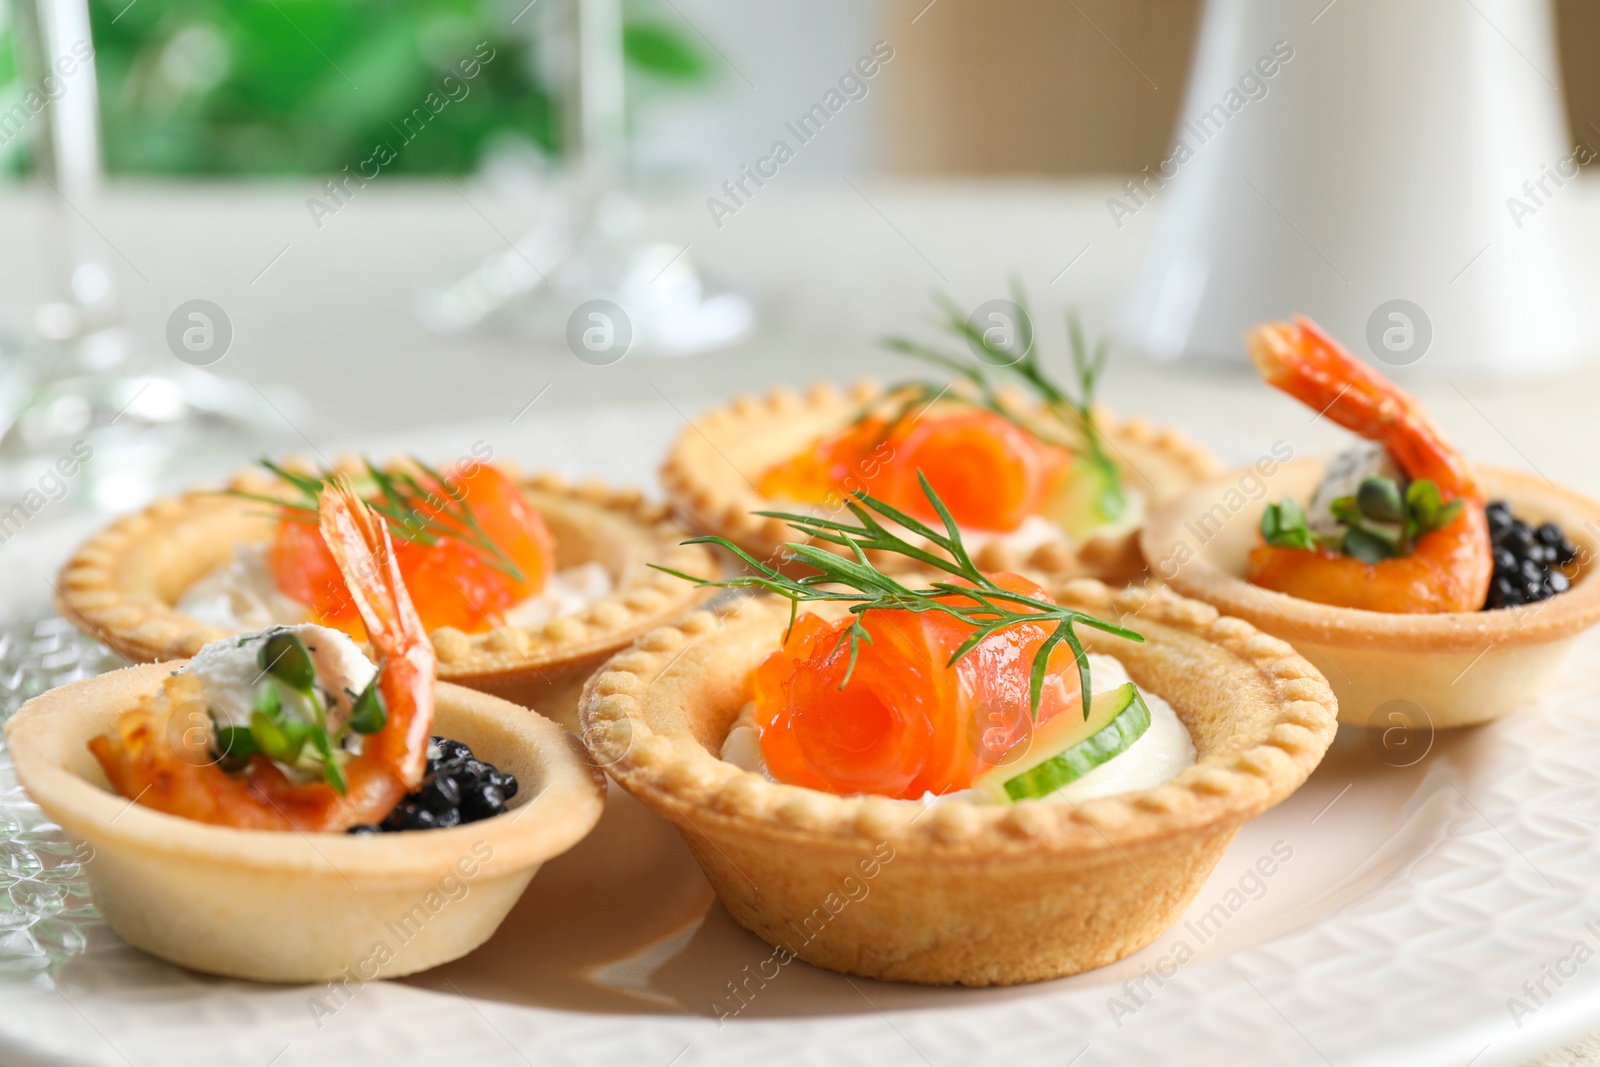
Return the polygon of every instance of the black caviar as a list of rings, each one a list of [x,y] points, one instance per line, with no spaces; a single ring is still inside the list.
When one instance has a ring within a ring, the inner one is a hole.
[[[381,824],[363,824],[352,827],[346,832],[357,835],[384,832],[445,828],[489,818],[506,812],[506,803],[516,795],[518,786],[516,777],[474,757],[470,748],[462,742],[435,736],[429,745],[425,778],[419,789],[404,798]]]
[[[1493,501],[1485,509],[1493,549],[1494,571],[1484,610],[1505,608],[1543,601],[1570,589],[1570,579],[1564,568],[1576,561],[1577,549],[1556,524],[1547,522],[1537,527],[1514,516],[1507,501]]]

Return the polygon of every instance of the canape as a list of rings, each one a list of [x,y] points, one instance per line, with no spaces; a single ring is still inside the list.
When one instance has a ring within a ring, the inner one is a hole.
[[[1250,493],[1266,493],[1251,501],[1233,477],[1224,476],[1181,495],[1153,513],[1141,537],[1154,574],[1179,593],[1208,603],[1294,645],[1326,675],[1338,698],[1340,721],[1354,726],[1448,728],[1491,720],[1534,701],[1547,688],[1577,636],[1600,620],[1600,585],[1591,574],[1600,542],[1600,505],[1580,495],[1519,472],[1478,465],[1474,469],[1480,485],[1492,500],[1508,502],[1515,515],[1536,528],[1551,522],[1565,532],[1575,552],[1570,563],[1555,570],[1567,578],[1567,591],[1543,600],[1505,608],[1437,613],[1390,613],[1327,605],[1264,588],[1247,580],[1251,552],[1264,542],[1258,528],[1272,500],[1310,500],[1337,456],[1293,461],[1250,483]],[[1225,520],[1212,509],[1224,501]]]
[[[1268,381],[1371,442],[1342,454],[1260,467],[1195,487],[1154,510],[1141,537],[1155,576],[1181,594],[1203,600],[1289,642],[1325,672],[1338,698],[1341,722],[1386,729],[1464,726],[1497,718],[1538,698],[1578,634],[1600,621],[1600,587],[1590,575],[1600,539],[1600,504],[1541,478],[1470,463],[1454,449],[1415,400],[1357,361],[1308,320],[1264,326],[1250,335],[1250,352]]]
[[[383,469],[348,458],[338,465],[383,512],[399,545],[407,580],[438,653],[440,678],[505,697],[569,724],[581,683],[606,657],[649,629],[696,605],[702,594],[651,569],[653,563],[710,577],[717,563],[702,547],[680,545],[684,533],[663,509],[634,492],[588,483],[572,487],[550,473],[516,481],[509,469],[472,459],[442,474],[408,460]],[[137,662],[186,657],[227,634],[304,621],[322,622],[361,637],[360,620],[309,516],[308,502],[326,475],[303,464],[238,475],[224,492],[196,490],[156,503],[94,535],[65,564],[58,583],[58,607],[67,618]]]
[[[845,390],[821,383],[801,396],[785,389],[711,410],[677,438],[660,473],[670,501],[690,526],[727,539],[758,560],[781,558],[787,535],[784,521],[763,513],[776,510],[838,513],[849,496],[863,491],[924,519],[932,519],[917,483],[924,474],[952,512],[981,564],[996,571],[1034,565],[1062,572],[1074,567],[1117,584],[1135,580],[1145,571],[1135,534],[1149,506],[1218,471],[1210,454],[1175,430],[1157,430],[1142,420],[1121,421],[1095,404],[1095,390],[1107,353],[1103,345],[1090,353],[1075,322],[1070,330],[1077,388],[1059,386],[1045,373],[1030,333],[1017,340],[1021,351],[1003,348],[951,311],[945,324],[971,346],[970,354],[952,354],[900,339],[890,342],[896,350],[934,363],[949,380],[907,381],[884,386],[861,382]]]
[[[826,529],[797,520],[800,533],[838,536],[855,560],[832,564],[822,548],[793,541],[790,549],[822,572],[815,582],[766,566],[730,583],[770,591],[723,616],[701,611],[647,635],[589,681],[579,708],[583,739],[619,785],[677,826],[730,915],[789,959],[879,979],[931,984],[1002,985],[1070,975],[1118,960],[1152,941],[1184,912],[1240,825],[1293,793],[1318,763],[1335,733],[1335,704],[1325,680],[1288,645],[1201,603],[1137,587],[1113,591],[1095,579],[1050,579],[1051,591],[1022,576],[984,573],[971,560],[952,521],[942,534],[909,518],[904,538],[881,525],[881,503],[866,498],[851,506],[860,524]],[[867,550],[917,552],[914,535],[946,550],[941,576],[894,576],[865,563]]]
[[[597,821],[604,803],[603,776],[562,727],[493,696],[435,682],[434,654],[403,586],[384,527],[351,493],[324,516],[344,540],[334,549],[381,661],[376,666],[338,630],[311,624],[220,640],[189,662],[137,666],[54,690],[27,703],[5,727],[18,779],[48,815],[94,851],[86,867],[96,905],[124,939],[163,959],[210,973],[267,981],[369,980],[407,974],[459,957],[491,936],[542,862],[577,843]]]

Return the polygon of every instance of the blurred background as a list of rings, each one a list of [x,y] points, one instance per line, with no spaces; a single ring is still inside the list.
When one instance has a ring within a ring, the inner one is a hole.
[[[637,174],[719,179],[768,145],[775,122],[802,108],[874,39],[916,18],[916,47],[898,54],[871,105],[797,166],[821,176],[868,173],[1077,175],[1134,172],[1159,160],[1170,146],[1202,12],[1200,0],[1005,0],[1000,6],[975,0],[762,0],[639,0],[628,5],[625,44],[631,74],[631,162]],[[552,4],[536,5],[512,24],[523,4],[493,0],[299,0],[163,3],[90,0],[109,171],[120,176],[226,176],[311,175],[335,171],[365,152],[461,53],[482,39],[513,52],[512,62],[494,67],[472,103],[456,110],[393,166],[397,174],[464,174],[506,152],[560,153],[560,85],[571,58],[540,44]],[[1587,60],[1600,36],[1600,9],[1586,0],[1556,0],[1560,74],[1573,141],[1593,140],[1600,113],[1600,67]],[[16,19],[0,8],[0,112],[22,98]],[[8,137],[0,150],[7,174],[25,174],[33,146],[26,137]]]
[[[1582,389],[1563,388],[1558,374],[1585,374],[1595,339],[1587,258],[1599,205],[1578,176],[1600,147],[1600,8],[1580,0],[1212,0],[387,0],[0,0],[0,468],[22,462],[22,481],[0,476],[0,495],[26,485],[27,463],[86,431],[111,436],[96,502],[120,508],[150,495],[177,455],[215,467],[263,448],[328,449],[424,426],[457,425],[613,405],[635,405],[668,432],[709,402],[740,390],[898,370],[877,339],[925,327],[935,293],[975,307],[1021,283],[1034,300],[1047,362],[1063,358],[1063,312],[1120,341],[1106,396],[1242,453],[1290,412],[1265,404],[1243,364],[1237,331],[1256,317],[1311,311],[1361,351],[1400,305],[1432,343],[1391,363],[1451,421],[1476,420],[1489,450],[1535,454],[1556,471],[1566,462],[1554,415],[1580,420]],[[1293,43],[1225,133],[1174,165],[1174,148],[1277,43]],[[583,349],[594,300],[626,312],[612,350]],[[1451,383],[1488,377],[1515,383],[1479,394]]]

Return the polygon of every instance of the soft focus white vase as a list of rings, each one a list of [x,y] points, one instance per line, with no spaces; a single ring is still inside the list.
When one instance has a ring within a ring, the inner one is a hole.
[[[1600,149],[1600,133],[1574,145],[1566,123],[1550,5],[1543,0],[1285,0],[1209,0],[1173,157],[1147,172],[1111,211],[1114,225],[1149,206],[1160,214],[1124,315],[1123,335],[1132,347],[1158,360],[1244,360],[1241,331],[1261,320],[1308,313],[1363,355],[1438,372],[1531,376],[1571,365],[1600,349],[1595,313],[1595,271],[1580,228],[1583,196],[1572,175]]]

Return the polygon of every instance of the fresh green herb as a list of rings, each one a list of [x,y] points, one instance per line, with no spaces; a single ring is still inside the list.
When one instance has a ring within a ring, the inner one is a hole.
[[[1316,542],[1307,525],[1305,513],[1297,502],[1286,498],[1281,503],[1268,505],[1261,521],[1261,533],[1269,546],[1310,550],[1316,546]]]
[[[269,674],[279,679],[295,690],[308,690],[314,686],[316,681],[315,669],[310,653],[297,635],[289,630],[277,630],[265,639],[258,660],[258,665]]]
[[[485,532],[462,491],[453,492],[447,478],[414,457],[411,461],[431,483],[431,487],[406,470],[386,471],[365,459],[366,473],[359,487],[372,510],[384,518],[393,537],[429,547],[446,538],[464,543],[484,553],[488,565],[520,583],[526,578],[509,555]],[[290,471],[264,458],[260,464],[298,491],[300,497],[291,500],[228,489],[225,495],[271,504],[284,519],[315,526],[319,521],[317,497],[333,476],[330,472],[303,474]]]
[[[1391,523],[1403,523],[1406,518],[1406,505],[1396,485],[1390,478],[1374,477],[1365,480],[1359,488],[1355,500],[1358,514],[1378,522]],[[1432,482],[1418,481],[1417,485],[1432,485]]]
[[[1406,522],[1407,537],[1413,539],[1450,525],[1465,507],[1465,500],[1459,499],[1443,505],[1438,487],[1431,480],[1419,479],[1408,486],[1405,497],[1409,512]]]
[[[352,702],[352,712],[348,721],[349,728],[359,734],[367,735],[375,733],[382,729],[386,722],[387,712],[375,679],[359,695],[351,694]]]
[[[241,770],[246,766],[251,756],[255,755],[259,750],[249,727],[229,726],[216,728],[216,743],[223,768],[231,772]]]
[[[801,602],[847,602],[854,621],[839,640],[849,645],[849,661],[840,688],[850,682],[862,642],[872,640],[863,623],[866,612],[890,610],[942,613],[975,628],[945,664],[951,667],[984,639],[1008,627],[1024,623],[1055,627],[1035,653],[1030,676],[1030,711],[1037,716],[1051,652],[1064,641],[1075,655],[1085,720],[1090,715],[1091,689],[1088,656],[1074,627],[1081,624],[1134,641],[1144,641],[1138,633],[1053,602],[1004,589],[975,565],[947,508],[919,470],[921,490],[944,524],[943,533],[867,494],[858,493],[846,504],[858,524],[770,510],[757,514],[782,519],[808,539],[847,548],[849,558],[809,543],[788,542],[786,560],[804,563],[817,572],[796,580],[757,560],[724,537],[695,537],[686,544],[717,544],[740,558],[753,573],[727,580],[709,580],[662,567],[651,566],[704,587],[761,589],[789,600],[791,630]],[[882,572],[868,560],[868,551],[890,552],[968,582],[969,586],[943,580],[913,588]],[[881,516],[932,547],[924,547],[896,533],[875,516]]]
[[[1330,512],[1336,520],[1348,526],[1358,526],[1365,520],[1356,497],[1350,496],[1335,498],[1330,504]]]
[[[346,793],[347,785],[332,743],[326,730],[318,730],[312,734],[313,743],[322,759],[324,780],[341,795]]]
[[[1346,531],[1341,543],[1341,549],[1345,555],[1350,556],[1368,564],[1374,564],[1394,556],[1394,547],[1377,532],[1357,525]]]
[[[258,685],[253,695],[253,705],[254,711],[266,717],[270,721],[275,722],[282,718],[282,694],[276,685],[269,682],[265,682]]]
[[[250,732],[259,750],[271,758],[289,765],[294,765],[298,760],[304,745],[311,732],[311,724],[295,718],[281,715],[275,718],[258,707],[250,716]]]
[[[1418,479],[1410,483],[1403,495],[1393,479],[1374,476],[1363,481],[1355,494],[1336,498],[1329,504],[1333,516],[1345,530],[1332,534],[1316,534],[1309,529],[1304,511],[1292,499],[1268,505],[1261,522],[1261,534],[1269,546],[1310,550],[1320,548],[1335,550],[1369,564],[1409,555],[1420,537],[1450,525],[1461,514],[1466,502],[1459,499],[1443,505],[1437,485],[1429,479]]]
[[[262,674],[254,689],[248,726],[216,727],[214,736],[220,764],[229,772],[242,769],[253,755],[261,754],[294,768],[319,773],[327,783],[342,794],[347,788],[340,761],[344,758],[342,743],[348,733],[373,734],[384,728],[387,716],[376,678],[360,694],[350,693],[351,713],[342,725],[330,731],[327,718],[328,696],[318,687],[315,665],[308,649],[295,633],[281,629],[266,636],[256,658]]]
[[[1075,453],[1092,468],[1102,487],[1096,507],[1107,522],[1120,517],[1127,506],[1121,477],[1094,419],[1095,394],[1109,355],[1110,340],[1102,339],[1090,348],[1076,313],[1067,314],[1067,328],[1078,395],[1074,395],[1053,381],[1040,363],[1025,292],[1014,283],[1013,300],[1020,313],[1015,346],[1011,350],[996,344],[985,331],[975,327],[951,299],[939,297],[940,327],[967,341],[972,352],[958,356],[905,338],[891,337],[884,344],[895,351],[946,369],[966,383],[968,395],[958,395],[1009,420],[1037,438]],[[891,386],[888,393],[903,399],[899,418],[949,393],[949,386],[916,380]],[[1001,393],[998,383],[1005,376],[1028,387],[1057,425],[1049,427],[1015,408]]]

